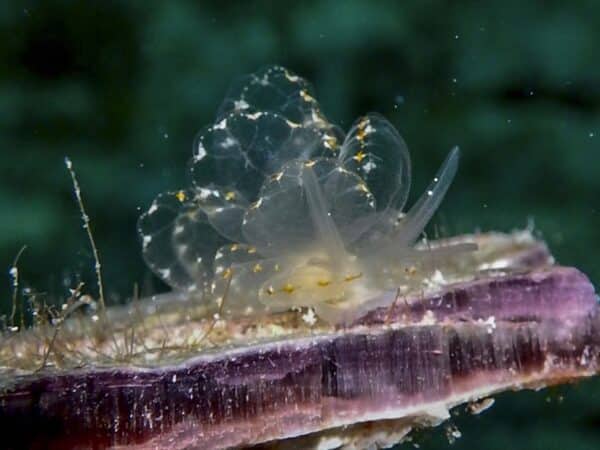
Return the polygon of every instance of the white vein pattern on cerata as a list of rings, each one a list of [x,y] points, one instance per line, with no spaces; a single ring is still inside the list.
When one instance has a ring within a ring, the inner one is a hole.
[[[415,248],[415,243],[441,202],[457,170],[459,155],[458,148],[452,149],[430,185],[408,212],[403,213],[411,182],[410,158],[405,142],[392,124],[379,114],[371,113],[357,119],[346,134],[326,119],[308,82],[284,68],[272,66],[242,78],[232,86],[219,110],[214,124],[203,129],[196,137],[190,167],[191,187],[160,194],[140,218],[138,225],[145,261],[157,275],[174,289],[183,290],[219,308],[227,290],[223,312],[230,315],[287,310],[293,307],[312,307],[319,317],[334,324],[351,321],[388,298],[380,293],[394,288],[407,292],[422,281],[414,267],[422,267],[432,252],[441,257],[452,253],[443,248],[435,250]]]

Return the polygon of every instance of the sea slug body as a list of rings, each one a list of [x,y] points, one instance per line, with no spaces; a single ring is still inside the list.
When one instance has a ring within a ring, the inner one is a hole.
[[[158,276],[173,287],[204,298],[228,316],[289,310],[294,307],[312,307],[320,318],[335,324],[352,322],[370,309],[381,305],[382,292],[400,288],[404,293],[419,288],[436,270],[439,275],[445,259],[475,247],[463,244],[454,248],[417,249],[414,245],[445,195],[458,167],[459,150],[454,148],[425,192],[408,212],[402,213],[408,196],[411,178],[410,157],[405,143],[393,125],[382,116],[372,113],[358,119],[346,135],[323,115],[310,85],[300,77],[281,67],[274,65],[244,78],[233,86],[219,110],[215,124],[202,130],[196,139],[190,169],[193,187],[160,195],[140,219],[138,228],[146,261]]]

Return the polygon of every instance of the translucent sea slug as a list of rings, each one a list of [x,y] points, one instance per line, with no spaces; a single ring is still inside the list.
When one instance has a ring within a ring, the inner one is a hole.
[[[405,143],[393,125],[382,116],[372,113],[358,119],[346,134],[326,120],[308,83],[283,67],[273,66],[246,77],[232,87],[219,110],[215,123],[201,131],[195,141],[190,168],[192,188],[160,194],[138,221],[145,260],[157,275],[174,288],[200,295],[218,307],[227,293],[224,311],[232,315],[247,314],[264,310],[279,311],[297,307],[312,307],[321,318],[331,323],[349,322],[376,306],[384,306],[394,299],[380,294],[393,288],[405,292],[420,286],[431,262],[471,247],[465,244],[457,248],[415,249],[415,242],[440,204],[457,170],[460,150],[454,148],[425,192],[406,214],[402,212],[407,199],[411,180],[410,157]]]

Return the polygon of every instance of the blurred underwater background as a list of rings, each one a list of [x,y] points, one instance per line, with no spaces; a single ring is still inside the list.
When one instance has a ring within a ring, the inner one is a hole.
[[[281,64],[312,82],[327,118],[347,129],[356,117],[369,111],[380,112],[394,123],[410,147],[413,164],[412,202],[423,190],[453,145],[462,147],[462,160],[457,178],[428,232],[432,237],[484,230],[508,231],[530,225],[547,241],[559,264],[577,266],[600,286],[600,211],[600,2],[559,2],[322,1],[286,2],[149,1],[74,2],[63,0],[29,1],[7,0],[0,7],[0,261],[6,272],[0,287],[0,312],[9,311],[11,290],[8,270],[22,245],[28,245],[19,262],[21,286],[46,294],[48,299],[63,298],[81,279],[95,296],[94,262],[64,163],[67,154],[76,168],[102,262],[107,296],[111,305],[128,299],[136,282],[147,295],[165,289],[143,264],[135,226],[137,218],[159,192],[189,186],[186,170],[195,134],[211,121],[232,80],[268,64]],[[501,395],[492,409],[474,418],[465,413],[451,420],[463,434],[451,447],[458,449],[600,449],[600,380],[571,387]],[[400,448],[442,449],[450,445],[442,428],[422,432]]]

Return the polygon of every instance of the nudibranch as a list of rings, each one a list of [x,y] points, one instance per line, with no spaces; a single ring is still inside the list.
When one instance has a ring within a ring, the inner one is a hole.
[[[474,245],[463,244],[454,248],[416,248],[415,243],[441,202],[458,168],[459,149],[453,148],[430,185],[408,212],[403,212],[411,181],[411,164],[407,146],[394,126],[381,115],[372,113],[358,119],[346,134],[326,119],[309,84],[303,79],[282,67],[274,66],[245,77],[231,88],[218,112],[215,123],[201,131],[195,140],[193,157],[190,164],[191,188],[161,194],[141,217],[138,226],[146,262],[159,277],[172,287],[206,299],[231,316],[267,311],[284,311],[294,307],[310,307],[323,319],[332,324],[348,323],[390,299],[381,293],[396,288],[403,294],[422,287],[423,282],[443,260],[459,252],[472,250]]]

